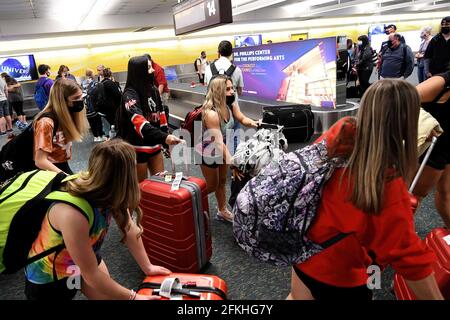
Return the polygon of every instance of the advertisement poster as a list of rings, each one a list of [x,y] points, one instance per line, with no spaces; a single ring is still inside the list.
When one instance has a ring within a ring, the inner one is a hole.
[[[319,107],[336,108],[336,37],[329,38],[315,39],[269,44],[247,48],[235,48],[233,51],[234,63],[241,68],[244,79],[244,85],[243,94],[250,97],[282,101],[301,104],[309,104]]]
[[[236,48],[241,47],[247,47],[251,46],[260,45],[262,44],[262,35],[246,35],[242,36],[235,36],[235,46]]]
[[[22,81],[35,80],[38,78],[35,61],[33,55],[25,55],[21,56],[0,57],[0,73],[5,72],[18,81]]]

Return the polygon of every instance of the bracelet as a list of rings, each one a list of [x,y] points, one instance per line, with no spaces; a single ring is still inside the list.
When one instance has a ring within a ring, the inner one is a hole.
[[[130,289],[130,293],[129,300],[135,300],[137,293],[132,289]]]

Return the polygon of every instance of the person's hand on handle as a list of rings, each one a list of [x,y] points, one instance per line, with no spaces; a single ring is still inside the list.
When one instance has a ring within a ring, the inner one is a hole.
[[[235,167],[233,167],[231,168],[232,172],[233,180],[234,180],[237,181],[235,180],[241,181],[243,177],[244,179],[244,174],[237,168]]]
[[[185,143],[185,140],[179,138],[173,135],[168,135],[165,141],[166,144],[169,145],[176,145],[180,143]]]
[[[150,296],[138,294],[136,294],[136,296],[134,300],[160,300],[161,298],[160,296],[150,295]]]

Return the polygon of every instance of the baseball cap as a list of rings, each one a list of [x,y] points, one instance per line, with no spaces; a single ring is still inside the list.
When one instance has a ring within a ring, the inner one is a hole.
[[[448,17],[444,17],[441,22],[441,24],[445,22],[450,23],[450,16],[446,16]]]

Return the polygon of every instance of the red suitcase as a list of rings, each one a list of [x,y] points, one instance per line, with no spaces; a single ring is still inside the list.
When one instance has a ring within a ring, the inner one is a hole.
[[[198,273],[210,260],[212,253],[212,245],[209,224],[208,194],[205,180],[195,177],[183,178],[178,190],[172,191],[172,182],[166,182],[165,176],[153,176],[140,184],[141,194],[140,206],[143,212],[143,217],[141,223],[144,230],[142,237],[145,249],[152,263],[163,266],[175,272]]]
[[[437,228],[431,231],[426,238],[425,241],[429,248],[433,250],[437,256],[437,260],[433,267],[436,279],[442,294],[446,300],[450,300],[450,230]],[[405,281],[400,275],[396,274],[394,280],[394,289],[397,299],[402,300],[416,300],[416,298],[407,285]]]
[[[227,286],[224,280],[214,275],[193,274],[173,273],[168,276],[150,276],[145,278],[142,284],[138,288],[137,293],[144,295],[161,295],[163,300],[175,299],[176,300],[227,300]],[[179,281],[177,285],[169,280],[168,284],[161,286],[165,280],[169,278],[177,278]],[[163,289],[166,293],[161,293]]]

